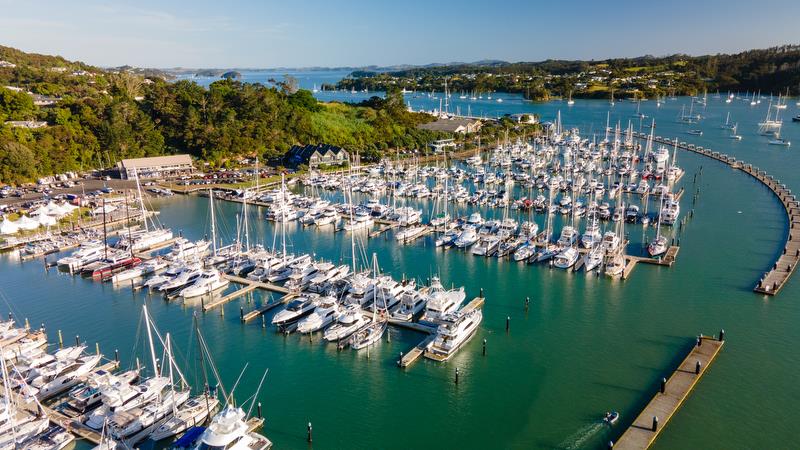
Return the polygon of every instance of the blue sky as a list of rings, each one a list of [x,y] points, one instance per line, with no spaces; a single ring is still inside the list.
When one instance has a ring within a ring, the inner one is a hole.
[[[648,54],[662,55],[680,52],[694,54],[726,52],[800,42],[800,3],[795,0],[754,2],[741,0],[715,1],[543,1],[433,1],[408,0],[400,1],[323,1],[309,0],[265,1],[196,1],[0,0],[0,44],[35,52],[54,54],[103,66],[127,64],[152,67],[285,67],[386,65],[497,59],[512,61],[535,61],[545,59],[597,59]]]

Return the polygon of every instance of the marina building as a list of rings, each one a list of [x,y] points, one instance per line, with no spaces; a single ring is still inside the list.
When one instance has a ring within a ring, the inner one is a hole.
[[[345,165],[349,160],[349,153],[344,148],[326,144],[321,144],[317,145],[308,145],[304,146],[296,145],[289,150],[286,157],[289,163],[293,165],[305,164],[312,168],[322,165]]]
[[[166,178],[190,174],[194,171],[190,155],[184,154],[174,155],[151,157],[128,159],[123,159],[116,165],[121,179],[130,179],[134,178],[134,172],[141,178]]]

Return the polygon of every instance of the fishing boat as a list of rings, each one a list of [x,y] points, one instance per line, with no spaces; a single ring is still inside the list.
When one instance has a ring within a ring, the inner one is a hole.
[[[455,353],[473,337],[478,327],[482,320],[482,311],[477,308],[467,312],[459,311],[451,313],[441,318],[440,322],[437,328],[436,335],[433,342],[425,355],[429,358],[442,361],[450,359]]]
[[[405,289],[400,298],[399,306],[391,313],[391,317],[394,319],[408,322],[425,308],[428,298],[415,289],[411,288],[412,289]]]
[[[466,298],[466,294],[463,287],[456,289],[446,290],[437,276],[431,277],[431,283],[427,294],[428,298],[423,315],[420,319],[420,323],[434,324],[438,323],[439,319],[459,308]]]

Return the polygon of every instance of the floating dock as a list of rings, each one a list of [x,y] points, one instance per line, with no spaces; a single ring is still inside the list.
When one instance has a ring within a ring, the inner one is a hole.
[[[754,292],[769,295],[776,295],[790,278],[800,260],[800,204],[793,193],[786,186],[764,171],[732,156],[684,142],[678,142],[677,147],[712,159],[727,165],[735,170],[740,170],[752,177],[769,189],[779,199],[785,210],[788,221],[788,231],[782,251],[768,272],[763,275],[754,288]],[[666,145],[675,145],[675,140],[671,140],[658,136],[653,140]],[[641,139],[646,139],[649,135],[634,132],[635,136]]]
[[[285,295],[275,302],[270,302],[266,303],[259,307],[241,316],[241,322],[246,323],[281,305],[288,303],[292,299],[298,296],[298,293],[290,293]]]
[[[628,450],[633,449],[646,449],[652,444],[711,364],[724,344],[724,340],[720,340],[713,337],[699,337],[699,345],[695,345],[679,366],[630,426],[613,446],[614,449]]]
[[[236,276],[224,274],[223,276],[228,280],[245,286],[244,287],[222,297],[215,301],[203,304],[203,311],[205,312],[229,302],[259,288],[284,294],[289,294],[290,290],[284,287],[268,283],[248,279]]]
[[[34,416],[39,415],[39,408],[50,421],[52,423],[62,427],[76,436],[87,440],[97,445],[100,444],[102,438],[101,433],[88,427],[79,421],[69,417],[58,411],[43,405],[40,407],[37,402],[26,402],[17,392],[10,392],[12,398],[18,406],[18,408],[23,410]],[[92,371],[103,370],[111,372],[119,367],[118,361],[111,361],[97,367]]]
[[[406,354],[402,356],[398,363],[401,368],[405,368],[409,366],[419,359],[433,342],[435,338],[435,334],[430,334],[422,341],[418,345],[414,347]]]

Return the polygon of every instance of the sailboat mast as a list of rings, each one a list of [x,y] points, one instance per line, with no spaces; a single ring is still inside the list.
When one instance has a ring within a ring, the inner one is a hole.
[[[147,216],[140,185],[138,175],[136,168],[134,168],[134,177],[137,189],[137,194],[139,198],[140,207],[141,211],[143,224],[144,224],[145,232],[149,231],[147,224]]]
[[[149,348],[150,350],[153,368],[155,375],[159,376],[158,370],[158,366],[155,352],[152,333],[149,315],[148,310],[146,304],[143,307],[144,314],[145,324],[147,331]]]
[[[211,232],[212,246],[213,256],[217,257],[217,242],[216,235],[215,216],[213,200],[213,190],[209,187],[209,206],[211,217]]]

